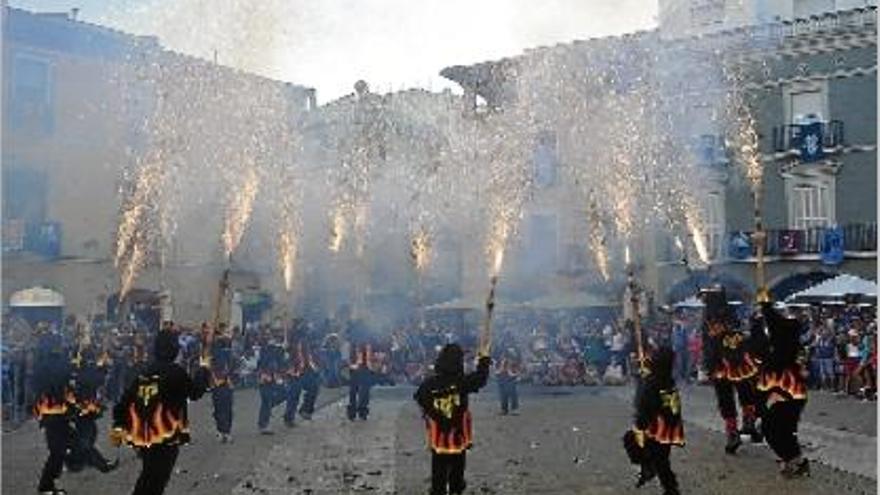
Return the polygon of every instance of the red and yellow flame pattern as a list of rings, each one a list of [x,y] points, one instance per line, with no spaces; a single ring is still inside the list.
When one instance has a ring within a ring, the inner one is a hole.
[[[726,358],[721,358],[719,364],[714,371],[712,375],[714,379],[722,379],[736,382],[749,379],[757,375],[759,368],[759,362],[747,352],[743,352],[741,360],[737,364]]]
[[[780,372],[776,371],[766,370],[760,376],[757,387],[759,391],[764,392],[777,393],[780,397],[776,400],[805,400],[807,397],[807,389],[805,381],[802,377],[800,370],[796,367],[792,367]]]
[[[70,409],[70,405],[75,403],[75,398],[72,392],[68,390],[65,394],[65,399],[60,401],[48,394],[41,396],[34,405],[33,410],[35,418],[39,420],[46,416],[63,415],[67,414]]]
[[[685,442],[683,425],[680,420],[667,422],[663,415],[658,415],[651,423],[645,433],[646,436],[661,444],[684,446]]]
[[[134,447],[150,447],[154,445],[187,443],[189,436],[188,422],[169,409],[165,408],[163,404],[158,403],[149,421],[143,421],[138,414],[136,404],[130,404],[128,412],[129,422],[125,441]]]
[[[469,410],[463,413],[461,424],[454,426],[447,431],[443,431],[437,422],[430,418],[426,418],[427,435],[428,447],[437,454],[458,454],[463,452],[472,446],[472,419]]]
[[[100,415],[104,409],[100,400],[96,398],[90,399],[82,399],[76,402],[79,417],[96,416]]]

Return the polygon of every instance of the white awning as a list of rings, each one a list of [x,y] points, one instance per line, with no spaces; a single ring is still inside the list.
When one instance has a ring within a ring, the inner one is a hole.
[[[61,307],[65,306],[65,301],[63,295],[51,289],[43,287],[35,287],[15,292],[11,295],[9,305],[11,307]]]
[[[866,280],[856,276],[848,274],[841,274],[802,291],[793,294],[786,298],[786,302],[816,302],[842,300],[847,296],[855,295],[863,299],[868,299],[876,301],[877,293],[877,286],[876,282]]]
[[[675,308],[703,308],[705,305],[700,299],[695,296],[691,296],[687,298],[672,305]]]
[[[590,308],[610,308],[619,306],[617,302],[612,302],[604,298],[591,293],[577,291],[546,295],[524,303],[518,306],[529,309],[546,310],[560,310]]]

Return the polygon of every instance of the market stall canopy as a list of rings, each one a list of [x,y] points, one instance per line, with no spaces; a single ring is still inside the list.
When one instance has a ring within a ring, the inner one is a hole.
[[[675,308],[701,308],[705,306],[703,302],[695,296],[691,296],[687,298],[672,305]]]
[[[42,287],[33,287],[27,289],[21,290],[14,293],[10,296],[9,306],[13,308],[32,307],[65,307],[65,301],[63,295],[58,292],[48,288]]]
[[[706,305],[697,297],[695,296],[691,296],[672,305],[675,308],[691,308],[695,309],[702,308]],[[741,301],[733,300],[728,302],[729,305],[740,305],[743,303]]]
[[[436,311],[449,310],[447,311],[485,310],[486,301],[477,297],[461,297],[448,301],[432,305],[425,307],[425,310]],[[511,309],[512,305],[510,302],[496,299],[495,311],[502,311],[506,309]]]
[[[807,289],[793,294],[786,299],[787,303],[829,302],[844,300],[854,296],[860,302],[870,301],[876,303],[877,293],[877,283],[849,274],[842,274]]]
[[[517,306],[525,309],[548,310],[559,310],[589,308],[608,308],[617,307],[619,304],[597,295],[586,292],[565,292],[540,297],[531,301],[523,303]]]

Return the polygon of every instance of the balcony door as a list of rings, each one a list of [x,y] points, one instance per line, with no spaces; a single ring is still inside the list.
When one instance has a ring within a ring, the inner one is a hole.
[[[801,230],[829,227],[835,223],[834,206],[834,177],[823,173],[812,176],[803,176],[791,177],[786,180],[786,189],[788,204],[790,228]]]

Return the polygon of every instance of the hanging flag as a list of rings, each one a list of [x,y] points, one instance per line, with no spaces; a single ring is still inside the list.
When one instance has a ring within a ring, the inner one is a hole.
[[[837,226],[826,229],[823,236],[822,253],[822,263],[828,265],[838,265],[843,261],[844,255],[844,237],[842,228]]]
[[[800,152],[801,160],[806,163],[818,161],[824,158],[823,141],[823,124],[820,122],[814,122],[807,124],[803,124],[796,127],[795,143]]]
[[[741,260],[747,258],[752,255],[752,248],[749,236],[743,232],[736,232],[732,234],[729,246],[729,253],[732,258]]]
[[[797,254],[800,250],[800,231],[794,230],[782,230],[778,232],[778,240],[779,252],[783,254]]]

